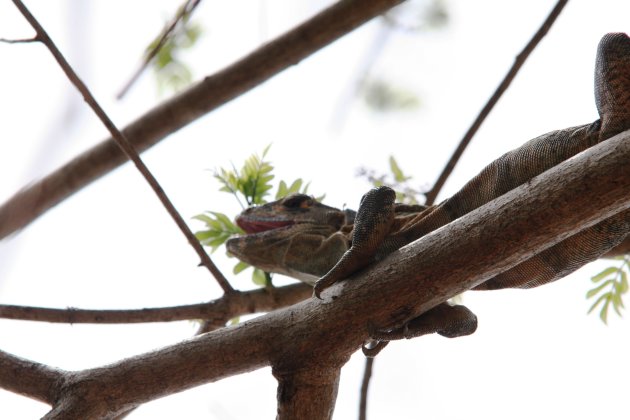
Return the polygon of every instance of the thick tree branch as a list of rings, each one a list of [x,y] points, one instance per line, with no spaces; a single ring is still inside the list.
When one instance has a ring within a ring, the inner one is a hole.
[[[324,291],[323,300],[309,299],[287,308],[273,312],[244,323],[199,336],[181,343],[102,367],[73,373],[66,378],[61,398],[46,418],[100,418],[114,415],[152,399],[270,364],[276,372],[293,372],[305,376],[308,367],[321,366],[332,369],[343,364],[368,336],[369,325],[385,328],[394,327],[424,312],[451,297],[511,268],[574,234],[611,217],[630,218],[630,173],[625,165],[630,158],[630,131],[626,131],[562,163],[476,210],[406,246],[362,272]],[[318,369],[313,369],[313,380],[317,382]]]
[[[44,403],[53,404],[57,396],[63,379],[67,372],[55,369],[39,363],[20,358],[0,350],[0,387],[18,394],[35,399]]]
[[[152,109],[122,130],[123,134],[129,139],[137,150],[141,152],[149,148],[167,136],[227,102],[255,87],[283,70],[298,63],[303,59],[395,5],[403,0],[341,0],[299,26],[261,47],[245,57]],[[109,138],[85,152],[41,180],[30,185],[17,193],[0,207],[0,239],[24,227],[46,211],[85,186],[122,164],[127,160],[110,137]]]
[[[341,365],[325,366],[319,364],[311,366],[306,366],[296,370],[291,370],[284,372],[274,369],[273,373],[278,381],[277,395],[278,409],[276,420],[310,419],[327,420],[331,419],[334,411],[340,376]]]
[[[503,94],[507,89],[524,63],[551,27],[568,1],[569,0],[558,0],[555,6],[541,26],[524,48],[517,56],[512,66],[493,94],[478,115],[462,139],[433,186],[425,195],[426,199],[425,204],[430,205],[434,203],[436,198],[464,151],[483,122],[489,114]]]
[[[74,324],[85,323],[108,324],[131,323],[164,322],[201,319],[210,321],[216,324],[224,324],[230,319],[241,315],[271,311],[294,304],[311,296],[313,288],[302,283],[276,288],[271,291],[261,289],[245,292],[237,291],[210,302],[197,304],[171,307],[138,309],[132,310],[92,310],[72,308],[62,309],[8,305],[0,305],[0,318],[18,320]]]
[[[72,68],[45,30],[20,0],[13,0],[15,5],[36,32],[36,38],[47,47],[69,80],[81,94],[86,102],[111,134],[116,144],[134,164],[150,186],[162,204],[199,257],[202,265],[210,271],[226,294],[234,292],[230,284],[213,262],[166,194],[157,180],[149,170],[139,156],[135,148],[127,138],[116,126],[93,96],[87,87]]]

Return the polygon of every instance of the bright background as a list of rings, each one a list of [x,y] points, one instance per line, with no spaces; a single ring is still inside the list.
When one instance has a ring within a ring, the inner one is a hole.
[[[356,207],[369,184],[355,175],[361,165],[385,173],[390,153],[421,186],[431,185],[466,129],[553,5],[554,1],[447,0],[450,21],[446,28],[421,35],[394,31],[372,72],[416,92],[423,104],[416,112],[375,114],[350,95],[361,63],[383,26],[377,21],[370,23],[243,96],[181,130],[142,156],[186,219],[207,209],[235,214],[240,210],[231,196],[219,192],[211,170],[243,159],[273,142],[270,155],[279,179],[303,178],[312,181],[311,192],[325,194],[327,205]],[[464,302],[479,316],[479,329],[473,336],[455,340],[433,337],[391,344],[376,360],[369,401],[370,419],[434,419],[629,418],[628,390],[630,337],[626,322],[613,317],[607,326],[586,313],[589,278],[607,264],[596,263],[553,285],[534,290],[466,293]],[[136,308],[196,303],[218,297],[221,291],[205,270],[196,267],[197,258],[135,169],[128,163],[65,201],[17,235],[0,242],[0,303],[87,308]],[[451,194],[492,159],[540,134],[597,119],[593,96],[593,68],[597,43],[604,32],[629,31],[630,2],[618,0],[571,1],[475,138],[440,196]],[[20,187],[44,175],[107,136],[105,130],[73,90],[43,45],[0,45],[0,201],[6,200]],[[153,77],[146,74],[121,103],[113,96],[136,68],[141,52],[180,3],[176,1],[41,1],[31,0],[27,4],[120,127],[137,117],[159,101]],[[94,367],[189,338],[196,329],[190,322],[123,326],[46,324],[0,320],[0,349],[68,370]],[[210,74],[315,13],[330,1],[235,1],[202,3],[195,16],[206,29],[203,39],[187,57],[198,78]],[[276,383],[267,368],[146,404],[129,417],[135,419],[226,419],[275,418]],[[344,368],[335,419],[355,419],[364,358],[357,353]],[[0,390],[0,418],[39,419],[49,407]],[[31,30],[9,2],[0,3],[0,38],[30,37]],[[218,252],[213,256],[226,274],[234,264]],[[237,288],[252,288],[248,275],[231,278]],[[342,110],[346,117],[342,125],[334,123]]]

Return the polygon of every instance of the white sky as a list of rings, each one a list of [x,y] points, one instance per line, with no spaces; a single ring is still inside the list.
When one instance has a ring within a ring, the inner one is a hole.
[[[327,193],[327,204],[355,208],[369,185],[354,175],[361,165],[384,172],[391,153],[420,186],[430,184],[477,113],[555,2],[551,1],[446,0],[451,17],[448,28],[424,35],[394,34],[373,72],[418,93],[424,105],[415,112],[383,116],[370,113],[357,101],[349,102],[344,128],[332,130],[333,115],[379,29],[378,23],[369,24],[235,101],[183,129],[142,156],[186,219],[207,209],[235,214],[239,208],[231,197],[218,191],[209,169],[240,162],[250,154],[273,142],[270,154],[279,179],[311,179],[313,194]],[[629,418],[627,391],[630,369],[624,358],[630,350],[630,336],[626,322],[613,317],[606,328],[595,316],[586,316],[589,277],[606,265],[596,263],[559,282],[536,290],[467,293],[464,302],[479,316],[479,329],[474,336],[452,340],[436,336],[391,344],[377,359],[370,391],[370,419],[432,419]],[[49,212],[18,235],[0,242],[0,303],[87,308],[135,308],[196,303],[220,296],[220,290],[206,272],[196,267],[196,257],[133,167],[126,164]],[[606,32],[629,30],[630,2],[618,0],[572,0],[477,135],[449,181],[443,196],[454,192],[489,161],[540,133],[596,120],[592,77],[597,41]],[[40,45],[0,45],[3,63],[0,69],[0,200],[104,138],[106,132],[74,93],[47,51]],[[179,1],[92,2],[31,0],[28,4],[113,118],[122,127],[158,101],[153,77],[144,77],[123,103],[112,98],[135,68],[141,51],[176,7]],[[0,320],[0,349],[69,370],[93,367],[176,342],[194,333],[191,322],[123,326],[55,325]],[[200,45],[188,56],[198,78],[213,72],[324,7],[325,1],[233,1],[201,3],[197,16],[207,30]],[[134,419],[188,418],[244,419],[275,417],[276,382],[266,368],[147,404],[128,417]],[[356,419],[363,358],[359,353],[344,368],[335,419]],[[41,417],[49,407],[0,390],[0,418],[29,419]],[[0,4],[0,38],[28,37],[31,32],[9,1]],[[251,288],[248,275],[233,278],[236,288]],[[216,259],[227,274],[233,264],[217,252]]]

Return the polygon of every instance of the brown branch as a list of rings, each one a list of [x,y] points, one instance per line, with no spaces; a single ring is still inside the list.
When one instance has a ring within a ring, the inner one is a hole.
[[[366,357],[365,360],[364,374],[363,375],[362,384],[360,390],[359,420],[367,420],[367,409],[368,391],[373,369],[373,366],[375,358],[371,357]]]
[[[57,397],[56,393],[62,383],[62,380],[66,372],[38,363],[18,357],[0,350],[0,387],[12,392],[52,405]]]
[[[463,137],[432,188],[424,194],[426,198],[425,204],[432,205],[447,179],[450,175],[464,151],[481,125],[489,114],[502,95],[507,89],[518,72],[529,56],[549,30],[568,1],[569,0],[558,0],[555,6],[541,26],[524,48],[517,56],[512,66],[504,78]]]
[[[291,369],[287,371],[279,369],[273,369],[273,375],[278,380],[277,395],[278,406],[276,420],[314,419],[323,420],[328,420],[332,419],[339,384],[341,365],[325,366],[318,364],[313,366],[305,367],[297,370]]]
[[[136,81],[167,41],[169,37],[176,27],[184,18],[188,18],[199,4],[202,0],[186,0],[185,4],[181,6],[169,25],[163,30],[153,48],[145,55],[143,60],[139,67],[117,95],[117,99],[121,100],[131,87]]]
[[[65,378],[63,392],[45,419],[74,418],[109,418],[147,401],[271,364],[275,376],[293,377],[304,383],[320,384],[330,390],[334,378],[330,371],[343,364],[368,336],[368,325],[393,327],[476,285],[523,262],[565,239],[611,217],[621,220],[630,216],[630,173],[624,165],[630,158],[630,129],[558,165],[489,203],[397,251],[348,280],[332,286],[323,293],[324,300],[308,299],[290,307],[275,311],[233,327],[220,329],[153,352],[143,354],[101,367],[72,373]],[[289,406],[294,395],[285,393],[281,404]],[[301,398],[304,404],[320,404],[317,400]]]
[[[302,24],[261,47],[245,57],[152,109],[122,130],[125,136],[132,141],[137,150],[142,152],[174,132],[229,101],[262,83],[283,70],[298,63],[303,59],[395,5],[403,0],[341,0]],[[41,180],[30,185],[17,193],[0,207],[0,239],[24,227],[46,211],[74,193],[126,161],[125,155],[121,153],[114,141],[110,138],[88,150]]]
[[[17,44],[30,43],[39,42],[39,39],[35,38],[16,39],[12,39],[0,38],[0,42],[2,43],[13,44]]]
[[[156,179],[146,166],[139,156],[135,148],[127,138],[116,126],[96,100],[87,87],[74,71],[45,30],[20,0],[12,0],[16,6],[36,32],[36,38],[47,47],[70,81],[82,95],[84,99],[110,133],[119,147],[134,164],[153,190],[162,204],[200,258],[202,264],[210,271],[226,294],[234,292],[234,290],[226,279],[210,258],[174,206]]]
[[[128,310],[94,310],[71,308],[63,309],[9,305],[0,305],[0,318],[17,320],[60,323],[80,324],[84,323],[103,324],[166,322],[201,319],[207,320],[224,325],[229,319],[242,315],[270,311],[294,304],[311,296],[313,288],[304,284],[296,284],[273,289],[271,292],[265,289],[243,292],[237,291],[210,302],[182,306]]]

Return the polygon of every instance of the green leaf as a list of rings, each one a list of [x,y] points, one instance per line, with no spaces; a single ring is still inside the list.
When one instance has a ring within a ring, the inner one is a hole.
[[[390,170],[394,176],[394,180],[399,183],[405,182],[411,178],[409,177],[404,175],[402,171],[397,162],[393,156],[390,156],[389,159]]]
[[[250,265],[242,261],[239,261],[233,268],[233,274],[237,275],[238,274],[248,268]]]
[[[599,293],[602,289],[614,283],[613,279],[609,279],[593,289],[589,290],[586,295],[587,299],[592,297]]]
[[[620,318],[622,315],[620,311],[620,308],[624,308],[624,306],[620,295],[616,294],[611,295],[611,300],[613,304],[613,308]]]
[[[293,193],[306,193],[310,183],[307,183],[302,189],[303,181],[300,177],[292,182],[289,187],[286,182],[282,180],[279,183],[277,191],[274,199],[279,199]]]
[[[267,278],[264,271],[257,268],[254,268],[252,275],[252,281],[256,284],[261,286],[265,286],[267,283]]]
[[[195,219],[201,221],[206,224],[206,229],[195,232],[195,236],[199,239],[202,244],[211,248],[211,252],[215,252],[217,248],[225,243],[229,238],[235,234],[240,234],[244,232],[237,226],[224,214],[216,212],[208,212],[208,214],[201,214],[193,217]]]
[[[199,231],[195,232],[195,236],[199,241],[203,242],[211,238],[215,238],[219,233],[219,232],[211,230],[207,230],[205,231]]]
[[[608,297],[605,301],[603,306],[601,310],[599,315],[601,320],[607,325],[608,308],[610,303],[610,298]]]
[[[283,180],[281,180],[278,186],[278,188],[275,199],[279,199],[288,195],[288,188],[286,184]]]
[[[620,277],[619,288],[619,292],[620,294],[624,294],[628,291],[629,285],[628,283],[627,272],[621,269],[619,273]]]
[[[591,278],[592,282],[596,283],[602,280],[608,276],[614,274],[618,271],[618,267],[608,267],[601,272]]]
[[[603,294],[595,301],[589,309],[587,313],[591,313],[600,303],[606,299],[608,294]]]

